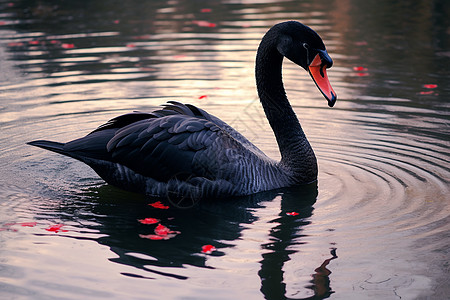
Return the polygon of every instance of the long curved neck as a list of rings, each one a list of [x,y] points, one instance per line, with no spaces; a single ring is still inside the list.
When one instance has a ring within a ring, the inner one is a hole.
[[[267,118],[274,132],[282,158],[280,164],[289,170],[295,180],[299,183],[306,183],[311,182],[317,179],[317,164],[315,155],[288,100],[283,86],[282,77],[282,66],[283,56],[277,51],[277,35],[269,31],[262,40],[258,49],[256,60],[256,81],[258,93]]]

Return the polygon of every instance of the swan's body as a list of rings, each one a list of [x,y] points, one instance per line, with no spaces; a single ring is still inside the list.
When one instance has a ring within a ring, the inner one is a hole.
[[[135,112],[114,118],[85,137],[66,143],[61,143],[46,141],[35,141],[28,144],[40,147],[72,157],[89,165],[107,182],[121,188],[156,196],[166,196],[170,193],[197,198],[247,195],[252,193],[313,182],[317,179],[317,165],[314,153],[286,97],[281,78],[281,63],[284,56],[308,70],[319,88],[332,106],[337,99],[326,77],[325,67],[331,67],[331,61],[319,36],[311,29],[297,22],[290,21],[276,25],[266,33],[259,47],[256,62],[256,76],[258,92],[266,115],[277,139],[282,158],[279,162],[269,158],[253,144],[223,121],[192,105],[170,102],[163,109],[148,113]]]

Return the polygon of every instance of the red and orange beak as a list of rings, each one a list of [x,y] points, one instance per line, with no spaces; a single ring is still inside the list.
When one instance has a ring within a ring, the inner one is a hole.
[[[333,107],[337,99],[337,96],[330,83],[326,72],[327,64],[322,62],[320,55],[321,54],[317,54],[312,62],[308,67],[308,70],[313,80],[318,88],[327,100],[330,107]]]

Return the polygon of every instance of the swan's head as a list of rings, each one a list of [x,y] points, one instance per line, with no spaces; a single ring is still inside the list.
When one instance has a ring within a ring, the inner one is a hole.
[[[290,21],[278,24],[272,28],[278,31],[277,49],[282,55],[303,68],[308,71],[316,85],[327,100],[330,107],[335,104],[337,97],[328,79],[326,69],[331,67],[333,62],[326,50],[324,43],[318,34],[313,30],[307,26],[295,21]]]

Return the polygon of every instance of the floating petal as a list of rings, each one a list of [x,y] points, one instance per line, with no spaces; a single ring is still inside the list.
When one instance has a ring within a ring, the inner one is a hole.
[[[149,205],[155,208],[162,209],[167,209],[170,207],[165,205],[160,201],[158,201],[150,204]]]
[[[214,246],[210,245],[205,245],[203,246],[202,247],[202,253],[210,254],[217,249]]]
[[[159,222],[160,221],[159,219],[151,218],[146,218],[144,219],[139,219],[138,221],[143,224],[155,224]]]

